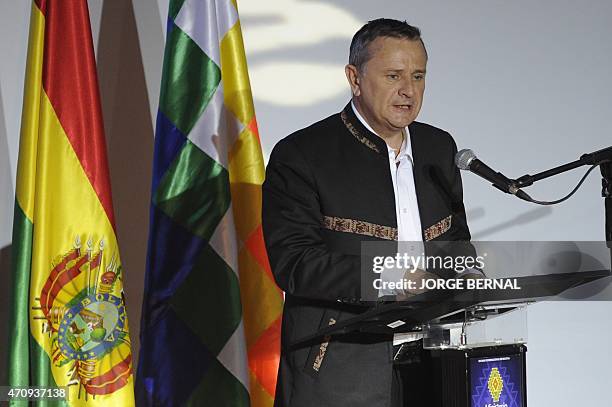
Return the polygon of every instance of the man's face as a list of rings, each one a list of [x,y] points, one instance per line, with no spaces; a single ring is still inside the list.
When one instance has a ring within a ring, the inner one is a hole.
[[[420,40],[412,40],[388,37],[378,37],[368,45],[368,49],[370,58],[362,68],[361,73],[352,65],[346,66],[346,73],[351,85],[356,106],[365,119],[380,136],[387,137],[396,135],[416,119],[421,107],[425,86],[425,76],[427,57],[423,46]]]

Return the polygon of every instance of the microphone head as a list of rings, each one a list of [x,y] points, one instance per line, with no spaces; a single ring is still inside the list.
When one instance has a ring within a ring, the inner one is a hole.
[[[455,157],[455,165],[462,170],[469,170],[469,166],[472,160],[474,160],[476,157],[475,153],[470,149],[463,149],[458,151]]]

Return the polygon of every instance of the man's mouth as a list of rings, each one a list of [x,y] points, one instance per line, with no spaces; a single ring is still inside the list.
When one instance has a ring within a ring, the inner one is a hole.
[[[412,105],[408,104],[397,104],[399,105],[394,105],[395,108],[402,110],[408,111],[412,110]]]

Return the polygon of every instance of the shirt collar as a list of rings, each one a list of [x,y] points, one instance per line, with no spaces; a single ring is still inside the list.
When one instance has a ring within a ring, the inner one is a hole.
[[[407,125],[404,129],[405,136],[401,145],[399,154],[395,157],[395,150],[385,143],[389,154],[393,154],[393,156],[398,162],[402,158],[406,156],[411,157],[412,155],[411,143],[409,143],[410,139],[410,133]],[[356,108],[352,99],[350,103],[356,117],[364,126],[368,130],[372,133],[380,137],[373,129],[364,119]]]

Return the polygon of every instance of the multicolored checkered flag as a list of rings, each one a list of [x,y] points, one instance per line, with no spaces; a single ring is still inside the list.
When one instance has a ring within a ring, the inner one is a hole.
[[[273,280],[264,245],[261,224],[261,185],[264,179],[264,165],[253,106],[236,3],[231,0],[172,0],[169,7],[168,28],[156,133],[148,256],[137,385],[138,405],[272,406],[280,351],[280,321],[283,297]]]

